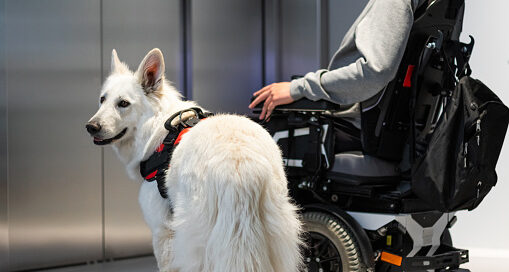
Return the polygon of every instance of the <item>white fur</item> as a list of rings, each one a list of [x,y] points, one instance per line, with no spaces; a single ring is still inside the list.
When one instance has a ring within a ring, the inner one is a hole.
[[[115,51],[112,52],[112,72],[104,84],[101,94],[105,99],[98,111],[90,120],[102,124],[101,132],[95,136],[103,139],[112,138],[127,127],[127,133],[120,139],[113,142],[113,147],[126,167],[130,177],[142,183],[140,191],[139,200],[145,219],[153,234],[154,253],[161,271],[195,272],[231,272],[235,271],[254,272],[294,272],[299,270],[301,263],[299,251],[301,227],[294,205],[290,203],[280,150],[265,130],[257,124],[244,117],[233,115],[215,115],[200,122],[185,135],[174,151],[166,179],[169,196],[169,201],[160,197],[155,181],[151,183],[143,181],[139,173],[139,162],[148,158],[167,134],[163,124],[169,116],[176,112],[197,105],[193,102],[182,101],[178,92],[164,80],[164,63],[161,52],[154,48],[146,56],[135,73],[130,72],[126,65],[120,62]],[[124,109],[116,105],[121,98],[132,104]],[[174,213],[169,212],[172,204]]]

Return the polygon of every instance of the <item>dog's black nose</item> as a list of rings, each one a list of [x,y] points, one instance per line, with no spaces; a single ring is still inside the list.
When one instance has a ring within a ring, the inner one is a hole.
[[[96,134],[97,133],[101,130],[101,125],[97,122],[94,121],[87,123],[86,126],[87,131],[92,135]]]

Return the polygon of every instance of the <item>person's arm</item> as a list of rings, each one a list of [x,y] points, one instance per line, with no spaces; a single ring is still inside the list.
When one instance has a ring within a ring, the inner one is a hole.
[[[320,70],[306,74],[305,77],[291,81],[290,89],[291,99],[296,100],[304,97],[313,100],[325,99],[340,104],[352,104],[366,100],[378,93],[395,76],[404,51],[413,22],[413,5],[412,0],[377,0],[359,23],[355,31],[355,42],[361,57],[349,65],[333,70]]]

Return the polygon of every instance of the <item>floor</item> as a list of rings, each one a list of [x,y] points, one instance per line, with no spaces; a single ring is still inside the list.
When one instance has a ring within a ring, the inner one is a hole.
[[[150,256],[151,257],[142,257],[138,258],[121,260],[109,262],[93,264],[76,266],[67,267],[63,268],[53,269],[40,270],[40,272],[116,272],[120,271],[125,272],[158,272],[156,261],[154,257]]]
[[[42,272],[115,272],[119,271],[126,272],[157,272],[157,267],[156,262],[154,257],[144,257],[140,258],[130,259],[111,262],[88,265],[68,267],[64,268],[45,270],[39,270]],[[506,265],[507,261],[508,260],[496,258],[482,258],[478,257],[473,259],[468,263],[461,267],[469,269],[473,272],[508,272],[509,270]]]

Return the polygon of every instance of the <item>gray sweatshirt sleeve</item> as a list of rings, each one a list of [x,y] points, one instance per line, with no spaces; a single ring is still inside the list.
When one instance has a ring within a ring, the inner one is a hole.
[[[292,81],[290,87],[290,95],[296,100],[305,97],[312,100],[325,99],[343,105],[347,105],[365,101],[379,92],[395,76],[404,51],[413,22],[413,9],[416,0],[372,0],[374,2],[364,16],[358,23],[353,36],[357,50],[360,56],[356,61],[333,70],[320,70],[308,73],[304,77]]]

